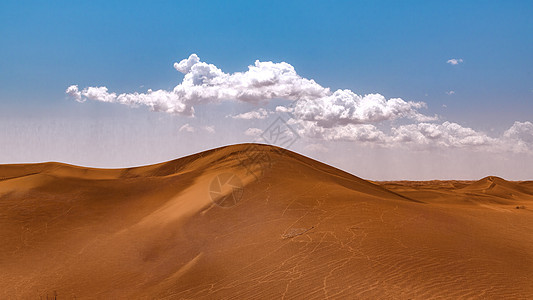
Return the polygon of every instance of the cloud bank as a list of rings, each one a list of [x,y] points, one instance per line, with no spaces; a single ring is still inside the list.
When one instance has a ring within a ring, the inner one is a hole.
[[[483,132],[451,122],[435,123],[423,122],[389,127],[385,130],[372,124],[351,124],[328,127],[323,127],[313,122],[290,119],[289,124],[298,128],[298,134],[313,139],[331,141],[349,141],[388,148],[401,147],[416,150],[424,150],[440,148],[446,148],[465,149],[477,151],[522,153],[533,154],[533,122],[516,122],[499,137],[492,137]]]
[[[441,117],[427,115],[420,112],[428,106],[423,102],[406,101],[400,98],[386,98],[380,94],[359,95],[348,89],[331,90],[318,84],[314,80],[301,77],[292,65],[284,62],[278,63],[257,61],[244,72],[226,73],[214,65],[204,62],[194,53],[187,58],[175,63],[173,68],[184,74],[182,82],[171,90],[149,90],[145,93],[120,93],[111,92],[104,86],[79,89],[77,85],[70,85],[64,92],[77,101],[83,102],[88,100],[122,104],[132,106],[146,106],[155,111],[193,117],[196,105],[229,101],[237,101],[256,104],[265,104],[272,99],[284,99],[290,101],[290,105],[276,107],[275,112],[262,108],[256,110],[226,117],[243,120],[266,119],[276,112],[288,114],[291,118],[288,122],[296,128],[300,135],[327,141],[344,140],[388,147],[401,146],[424,149],[436,147],[479,149],[531,153],[533,142],[533,124],[529,122],[517,122],[500,137],[494,138],[482,132],[451,122],[437,122]],[[257,136],[263,132],[258,128],[249,128],[244,135]],[[179,129],[183,132],[196,132],[195,128],[186,123]],[[464,61],[460,58],[452,58],[446,62],[456,66]],[[202,130],[213,133],[215,128],[207,127]],[[404,125],[392,125],[397,120]],[[454,90],[446,93],[452,95]]]
[[[313,80],[303,78],[297,74],[294,68],[289,64],[284,62],[278,63],[256,61],[254,65],[249,66],[247,72],[238,72],[231,74],[225,73],[214,65],[202,62],[196,54],[192,54],[186,59],[174,64],[174,68],[185,75],[182,81],[172,91],[162,90],[153,91],[149,89],[147,93],[124,93],[120,94],[110,93],[106,87],[91,87],[85,88],[80,91],[77,85],[73,85],[67,88],[66,93],[76,100],[81,102],[89,100],[118,103],[133,106],[145,105],[154,111],[164,112],[187,116],[194,116],[194,105],[203,103],[218,102],[224,100],[236,100],[255,103],[275,98],[281,98],[291,100],[319,98],[330,94],[329,89],[321,86]]]
[[[349,90],[338,90],[329,96],[313,99],[304,99],[297,101],[290,111],[297,118],[304,121],[314,121],[318,125],[322,127],[332,127],[337,125],[358,124],[365,124],[374,123],[401,118],[407,118],[419,121],[424,121],[437,120],[436,116],[432,117],[423,115],[417,111],[427,105],[422,102],[405,101],[399,98],[393,98],[388,100],[383,96],[379,94],[371,94],[363,96],[358,95]]]
[[[397,98],[387,100],[380,93],[361,96],[349,90],[338,90],[332,93],[328,87],[323,87],[311,79],[307,79],[298,75],[293,66],[284,62],[279,63],[255,61],[254,65],[249,66],[247,71],[230,74],[224,72],[212,64],[202,62],[195,53],[175,64],[174,68],[185,75],[182,81],[172,91],[160,90],[154,91],[150,90],[146,93],[125,93],[119,94],[108,91],[107,87],[89,87],[79,90],[77,85],[68,86],[66,93],[78,101],[83,102],[87,100],[116,103],[134,106],[144,105],[155,111],[164,112],[187,116],[194,116],[194,106],[198,104],[232,100],[254,103],[264,102],[273,99],[285,99],[297,102],[292,111],[305,120],[315,120],[326,126],[338,119],[342,123],[360,124],[370,122],[377,122],[405,117],[420,120],[430,120],[435,117],[427,117],[418,112],[418,109],[425,107],[425,103],[407,101]],[[234,116],[241,119],[264,118],[265,112],[258,112],[254,114]]]

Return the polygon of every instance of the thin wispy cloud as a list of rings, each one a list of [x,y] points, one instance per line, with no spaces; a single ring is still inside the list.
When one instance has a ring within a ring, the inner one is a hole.
[[[211,134],[216,132],[215,127],[214,125],[209,125],[211,126],[204,126],[203,128],[206,132],[211,133]]]
[[[203,131],[207,133],[212,134],[216,132],[215,127],[214,125],[204,126],[199,127],[195,127],[191,125],[188,122],[180,127],[178,131],[181,132],[185,132],[192,133],[200,131]]]
[[[195,132],[195,128],[190,125],[190,124],[187,123],[185,124],[179,128],[179,132],[191,132],[189,133]]]

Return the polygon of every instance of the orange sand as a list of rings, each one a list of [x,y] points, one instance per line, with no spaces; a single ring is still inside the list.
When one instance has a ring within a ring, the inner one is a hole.
[[[57,299],[138,299],[224,298],[245,299],[310,298],[413,299],[446,298],[533,298],[533,182],[510,182],[497,177],[488,177],[478,181],[370,182],[295,153],[264,145],[245,144],[219,148],[161,164],[129,169],[91,169],[56,163],[16,165],[0,165],[0,299],[43,299],[57,295]]]

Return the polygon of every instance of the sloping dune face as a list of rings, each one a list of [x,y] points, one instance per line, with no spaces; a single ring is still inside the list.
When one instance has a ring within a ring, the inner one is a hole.
[[[533,298],[533,292],[533,185],[529,182],[509,182],[497,177],[489,177],[477,182],[448,181],[418,182],[370,182],[292,152],[265,145],[247,144],[219,148],[165,163],[137,168],[108,170],[84,168],[54,163],[0,166],[0,299],[36,299],[55,296],[59,299],[139,299],[223,298],[246,299],[306,298],[417,299],[442,298]]]

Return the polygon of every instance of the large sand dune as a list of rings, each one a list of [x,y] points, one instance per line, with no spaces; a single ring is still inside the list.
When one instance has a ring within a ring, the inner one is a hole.
[[[0,299],[43,299],[57,295],[57,299],[131,299],[232,298],[237,299],[320,298],[401,299],[460,298],[533,298],[533,182],[510,182],[497,177],[488,177],[478,181],[370,182],[292,152],[265,145],[246,144],[219,148],[161,164],[137,168],[108,170],[85,168],[56,163],[0,166]]]

